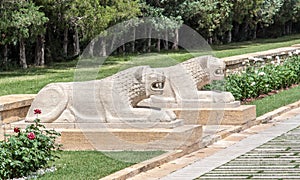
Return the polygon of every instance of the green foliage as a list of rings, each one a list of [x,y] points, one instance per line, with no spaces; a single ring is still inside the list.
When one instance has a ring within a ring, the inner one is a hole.
[[[214,32],[217,28],[218,29],[220,30],[221,26],[226,27],[226,30],[231,29],[231,24],[226,24],[230,27],[223,26],[227,23],[225,23],[230,16],[232,11],[232,9],[231,9],[233,5],[232,1],[227,0],[223,1],[217,0],[208,1],[204,0],[199,0],[201,1],[196,1],[186,2],[184,6],[186,12],[183,14],[186,19],[192,23],[197,25],[195,28],[199,30],[201,34],[207,37],[212,37]]]
[[[82,32],[84,39],[90,40],[98,35],[103,33],[105,29],[119,22],[132,18],[136,17],[140,12],[140,6],[137,0],[132,1],[120,0],[108,1],[86,0],[83,4],[82,0],[76,0],[69,3],[70,8],[66,13],[66,19],[76,25]]]
[[[282,88],[287,88],[294,84],[298,84],[300,81],[300,57],[294,57],[286,60],[280,65],[275,63],[266,65],[261,67],[258,64],[258,67],[252,66],[248,68],[245,72],[229,75],[226,79],[226,90],[232,93],[234,97],[238,100],[244,100],[248,98],[255,98],[262,94],[266,94],[274,90],[278,90]]]
[[[2,35],[2,42],[7,43],[12,43],[16,44],[20,39],[25,39],[31,37],[29,36],[34,36],[44,31],[44,25],[48,20],[44,13],[39,11],[40,8],[30,1],[10,1],[4,0],[0,7],[0,23],[1,21],[0,31],[5,35]]]
[[[1,141],[0,144],[1,151],[0,154],[0,166],[1,164],[0,173],[0,178],[4,179],[11,178],[21,177],[26,176],[33,172],[36,172],[38,169],[47,167],[48,161],[54,161],[58,156],[54,154],[54,150],[58,150],[61,145],[55,144],[55,140],[60,134],[53,130],[45,130],[43,125],[39,124],[40,120],[36,119],[34,124],[27,126],[25,130],[22,130],[16,127],[14,130],[16,134],[10,135],[7,141]]]

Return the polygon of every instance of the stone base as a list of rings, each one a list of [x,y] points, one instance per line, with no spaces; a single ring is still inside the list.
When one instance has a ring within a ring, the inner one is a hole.
[[[188,146],[196,145],[201,144],[202,136],[202,126],[196,125],[183,125],[185,126],[180,126],[173,129],[160,128],[142,129],[117,129],[113,128],[101,129],[66,129],[61,132],[62,134],[60,140],[63,145],[63,149],[70,150],[138,150],[167,150],[182,149]]]
[[[254,105],[241,105],[241,106],[234,108],[205,108],[191,109],[193,108],[187,109],[168,109],[174,111],[178,118],[184,119],[184,123],[187,124],[208,125],[242,125],[256,119],[256,106]]]
[[[183,107],[181,106],[188,107],[209,108],[217,108],[221,107],[228,108],[235,108],[240,106],[240,101],[235,101],[227,103],[217,103],[209,101],[201,100],[186,100],[184,101],[180,104],[173,102],[159,102],[151,101],[148,99],[142,101],[137,105],[140,107],[157,107],[165,109],[179,109]]]
[[[17,95],[13,95],[1,96],[0,99],[0,121],[2,121],[2,123],[9,123],[13,122],[18,121],[25,118],[29,108],[35,96],[36,95],[26,94],[19,94]]]
[[[111,128],[118,129],[130,129],[135,128],[139,129],[160,128],[168,128],[172,129],[183,125],[184,124],[183,120],[179,119],[169,122],[156,122],[150,123],[152,122],[136,123],[125,122],[123,123],[72,123],[56,122],[50,123],[39,123],[49,129],[101,129]],[[27,126],[34,123],[25,122],[25,120],[20,121],[16,122],[6,125],[7,130],[8,129],[13,129],[14,127],[18,127],[23,129]]]

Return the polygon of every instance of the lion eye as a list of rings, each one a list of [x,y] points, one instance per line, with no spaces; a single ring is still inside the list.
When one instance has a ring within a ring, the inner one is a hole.
[[[215,74],[223,74],[223,70],[221,69],[217,69],[215,72]]]

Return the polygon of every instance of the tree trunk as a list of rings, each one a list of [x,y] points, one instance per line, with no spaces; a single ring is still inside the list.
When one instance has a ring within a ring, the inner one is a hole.
[[[229,30],[228,33],[227,43],[231,43],[232,41],[232,30]]]
[[[45,53],[47,62],[50,63],[52,62],[54,58],[52,56],[52,49],[51,47],[47,47],[45,51],[47,52]],[[49,34],[47,36],[47,40],[48,42],[52,42],[53,37],[52,34],[53,32],[51,31],[49,31],[45,34]],[[52,29],[48,26],[50,25],[47,25],[47,29]]]
[[[160,42],[161,44],[161,40],[159,39],[157,39],[157,50],[159,53],[161,49]]]
[[[106,41],[104,36],[101,40],[101,45],[102,49],[101,47],[102,52],[101,53],[103,57],[107,56],[106,47]]]
[[[89,49],[89,55],[90,57],[94,57],[94,50],[95,40],[93,40],[95,39],[91,40],[91,42],[90,42],[88,47]]]
[[[41,56],[40,61],[40,65],[43,66],[45,65],[45,36],[43,35],[40,36],[41,40],[41,47],[40,52]]]
[[[179,36],[179,30],[177,29],[175,29],[174,43],[172,47],[172,49],[177,50],[178,50]]]
[[[73,37],[74,40],[73,44],[74,50],[74,56],[76,56],[80,54],[80,50],[79,41],[78,30],[76,26],[74,29],[75,31]]]
[[[151,39],[152,29],[150,26],[148,33],[148,52],[151,52]]]
[[[142,47],[143,49],[142,50],[144,53],[147,52],[147,41],[148,43],[147,39],[146,39],[142,41]],[[148,30],[146,25],[144,28],[145,37],[146,37],[148,33],[147,30]]]
[[[283,35],[286,35],[286,25],[284,24],[282,28],[283,28]]]
[[[114,51],[113,50],[116,38],[116,35],[114,33],[113,35],[110,47],[110,52]]]
[[[248,22],[246,22],[243,28],[244,36],[246,37],[242,37],[242,40],[247,40],[249,37],[248,31],[249,29]]]
[[[4,58],[3,63],[6,65],[8,61],[8,45],[6,44],[5,43],[3,52]]]
[[[41,65],[40,64],[40,56],[41,58],[40,52],[40,48],[41,44],[40,43],[39,36],[37,36],[36,40],[35,55],[35,60],[34,64],[37,66]]]
[[[35,65],[38,66],[43,66],[45,63],[45,52],[44,54],[45,44],[44,46],[45,36],[43,35],[38,35],[37,38],[36,42],[35,55]]]
[[[238,25],[234,26],[234,32],[233,36],[234,40],[239,40],[239,36],[240,26],[237,24]]]
[[[288,22],[286,25],[286,30],[287,34],[291,34],[292,32],[292,22]]]
[[[208,41],[208,44],[212,44],[213,42],[213,38],[211,37],[209,37],[207,41]]]
[[[169,47],[168,40],[168,31],[166,31],[165,34],[165,39],[164,43],[165,41],[164,48],[166,50],[168,50],[168,45]]]
[[[20,39],[19,46],[19,52],[20,64],[24,70],[25,69],[27,68],[26,57],[25,44],[24,39]]]
[[[132,48],[132,53],[136,52],[135,51],[135,45],[136,33],[136,29],[137,28],[133,27],[133,35]]]
[[[254,26],[252,39],[254,40],[257,39],[257,24]]]
[[[63,49],[64,55],[67,56],[68,52],[68,27],[66,26],[64,30],[64,34]]]
[[[125,55],[126,49],[125,43],[123,43],[122,47],[122,51],[123,55]]]

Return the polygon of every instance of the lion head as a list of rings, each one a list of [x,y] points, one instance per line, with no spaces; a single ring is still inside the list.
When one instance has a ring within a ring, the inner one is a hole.
[[[136,107],[136,106],[141,100],[149,98],[152,95],[159,95],[163,93],[165,81],[165,77],[163,73],[156,71],[148,66],[138,66],[140,67],[136,67],[130,68],[124,71],[118,72],[120,73],[115,74],[113,79],[115,86],[122,96],[125,96],[129,102],[129,103],[132,107]]]
[[[203,56],[199,57],[196,57],[181,63],[180,64],[192,78],[197,87],[198,91],[199,90],[205,85],[210,83],[211,81],[216,80],[222,80],[224,76],[225,64],[222,59],[215,58],[211,56]]]

